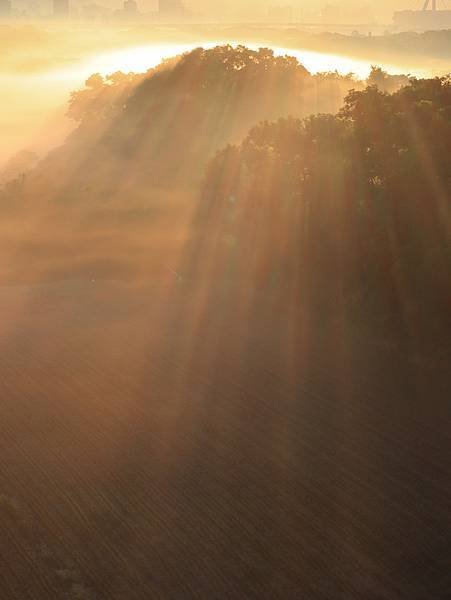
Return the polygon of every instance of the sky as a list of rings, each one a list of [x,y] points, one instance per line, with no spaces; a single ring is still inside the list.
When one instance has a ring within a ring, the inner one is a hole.
[[[190,48],[166,47],[170,45],[188,43],[193,44],[222,43],[225,37],[197,39],[205,33],[184,33],[180,39],[174,39],[169,27],[148,28],[145,20],[132,24],[114,20],[114,27],[100,27],[96,21],[93,27],[85,27],[83,23],[71,20],[60,23],[48,21],[29,23],[25,20],[18,20],[11,24],[0,24],[0,132],[0,164],[11,154],[37,139],[53,144],[67,129],[54,126],[54,122],[62,123],[61,118],[71,91],[79,88],[90,74],[95,72],[110,73],[120,69],[124,71],[144,71],[165,56],[177,54]],[[328,4],[350,8],[364,5],[366,0],[249,0],[185,0],[186,6],[199,15],[210,15],[213,20],[223,18],[228,21],[251,20],[252,15],[267,15],[268,6],[291,5],[318,15],[321,7]],[[312,72],[338,69],[343,74],[351,71],[364,79],[375,59],[364,54],[359,57],[354,45],[350,56],[341,49],[310,47],[298,47],[302,54],[299,58]],[[411,60],[401,53],[400,57],[379,56],[378,63],[390,72],[414,73],[423,76],[425,72],[444,73],[442,57],[431,57],[432,62],[438,60],[438,64],[430,64],[426,57],[418,64],[418,56]],[[74,7],[93,2],[112,8],[119,8],[124,0],[69,0]],[[396,1],[396,8],[405,8],[418,0],[379,0],[391,11]],[[252,43],[250,35],[254,28],[244,28],[236,39],[225,38],[231,42]],[[137,0],[141,12],[156,10],[158,4],[157,0]],[[150,44],[162,56],[156,61],[147,63]],[[50,8],[50,0],[12,0],[13,4],[37,2]],[[379,19],[381,34],[385,28],[385,20]],[[293,54],[292,42],[284,52]],[[284,42],[273,42],[267,44],[283,47]],[[56,136],[42,135],[42,131],[51,131]],[[267,45],[264,37],[254,42]],[[323,53],[320,61],[314,54]]]
[[[394,10],[421,8],[423,0],[380,0],[376,3],[368,0],[184,0],[185,6],[195,13],[217,19],[235,20],[241,18],[258,20],[267,16],[269,7],[286,6],[291,6],[296,20],[303,15],[306,19],[311,15],[319,14],[322,8],[328,5],[338,7],[347,13],[366,7],[370,9],[377,18],[389,18]],[[152,11],[158,9],[158,0],[136,0],[141,11]],[[95,0],[98,4],[114,8],[122,7],[123,0]],[[73,4],[80,5],[89,4],[90,0],[72,0]],[[50,4],[52,0],[40,0],[42,4]],[[37,0],[15,0],[23,3],[32,2]],[[449,0],[442,0],[445,4]]]
[[[347,16],[354,14],[362,14],[362,7],[370,11],[379,22],[390,23],[393,10],[414,9],[421,9],[423,0],[379,0],[375,3],[368,0],[183,0],[185,6],[195,14],[217,20],[235,21],[244,20],[264,21],[268,18],[269,7],[291,6],[293,10],[294,21],[302,20],[317,19],[322,9],[327,6],[338,7]],[[70,0],[71,5],[82,7],[81,6],[94,3],[110,8],[121,8],[124,0]],[[26,10],[33,5],[40,5],[43,10],[50,12],[52,0],[12,0],[13,4]],[[159,0],[137,0],[140,12],[157,11]],[[450,0],[438,0],[439,4],[443,3],[447,9]]]
[[[394,10],[398,10],[408,8],[421,8],[422,0],[380,0],[376,3],[363,0],[185,0],[185,4],[195,11],[220,15],[241,14],[245,15],[266,13],[269,6],[292,6],[295,12],[299,14],[303,12],[304,14],[321,10],[321,8],[327,5],[339,6],[346,10],[351,10],[363,6],[370,6],[375,13],[385,14],[391,14]]]

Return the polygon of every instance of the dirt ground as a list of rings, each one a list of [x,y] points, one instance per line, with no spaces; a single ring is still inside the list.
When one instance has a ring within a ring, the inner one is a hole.
[[[0,298],[0,600],[100,599],[105,600],[183,599],[444,600],[451,595],[451,411],[447,373],[407,362],[369,344],[352,341],[344,334],[304,323],[288,309],[282,311],[251,290],[199,289],[177,282],[155,286],[77,280],[57,283],[1,287]]]

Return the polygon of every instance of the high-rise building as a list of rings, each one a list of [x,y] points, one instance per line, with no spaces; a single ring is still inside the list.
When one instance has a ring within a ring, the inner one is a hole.
[[[340,6],[332,5],[327,4],[321,10],[321,19],[324,24],[338,24],[343,21],[342,9]]]
[[[53,15],[58,18],[67,18],[69,15],[69,0],[53,0]]]
[[[268,19],[275,23],[291,23],[293,20],[293,7],[290,5],[281,5],[279,6],[270,6],[268,9]]]
[[[160,16],[165,18],[167,17],[171,18],[183,16],[186,12],[182,0],[159,0],[159,12]]]
[[[5,18],[10,16],[11,14],[11,8],[12,8],[11,4],[11,0],[0,0],[0,18]]]
[[[123,6],[123,11],[125,15],[130,15],[128,16],[137,15],[138,11],[138,6],[136,0],[125,0]]]

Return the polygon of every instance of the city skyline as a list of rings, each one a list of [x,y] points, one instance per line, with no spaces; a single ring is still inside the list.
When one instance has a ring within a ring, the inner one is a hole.
[[[214,1],[198,0],[161,0],[161,8],[158,0],[137,0],[137,12],[141,14],[159,14],[169,19],[185,17],[192,19],[217,21],[298,22],[320,21],[331,23],[349,22],[362,23],[376,21],[388,23],[394,11],[413,10],[421,10],[422,4],[421,0],[416,7],[411,0],[383,0],[376,5],[360,0],[313,0],[309,2],[276,0],[248,0],[244,1],[232,0],[218,0]],[[65,1],[56,2],[56,6],[61,8],[55,8],[52,0],[0,0],[0,16],[38,16],[43,17],[50,14],[62,15],[66,14]],[[69,0],[71,13],[75,15],[86,15],[101,11],[123,11],[130,15],[135,11],[124,8],[124,0]],[[445,3],[438,0],[437,5],[439,9],[446,8]]]

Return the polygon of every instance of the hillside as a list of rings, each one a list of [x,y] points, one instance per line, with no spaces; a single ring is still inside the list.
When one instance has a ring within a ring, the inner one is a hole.
[[[367,85],[332,74],[313,76],[294,60],[229,46],[195,51],[141,75],[92,76],[71,98],[69,112],[79,125],[66,142],[41,161],[25,151],[9,164],[0,198],[0,600],[444,600],[450,597],[451,482],[450,325],[451,78],[419,79],[394,78],[374,68]]]

